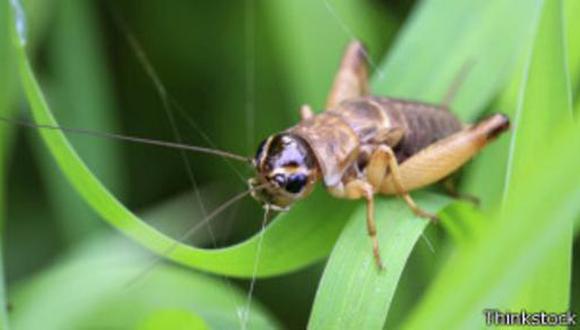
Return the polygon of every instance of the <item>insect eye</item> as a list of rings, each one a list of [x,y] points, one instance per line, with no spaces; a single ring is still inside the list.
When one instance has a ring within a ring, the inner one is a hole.
[[[295,174],[291,176],[290,176],[286,184],[285,189],[287,191],[294,194],[299,193],[305,186],[307,182],[307,176],[303,174]]]
[[[272,179],[279,185],[277,186],[284,187],[286,183],[286,181],[285,176],[281,174],[275,174]]]

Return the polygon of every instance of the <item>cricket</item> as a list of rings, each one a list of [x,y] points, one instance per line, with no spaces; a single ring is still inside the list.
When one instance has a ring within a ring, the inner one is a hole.
[[[463,124],[449,110],[448,105],[454,92],[452,87],[442,105],[434,105],[418,102],[369,95],[368,72],[365,56],[366,52],[361,42],[353,41],[347,47],[326,103],[326,111],[316,115],[307,104],[300,109],[301,122],[286,131],[272,135],[260,145],[253,164],[256,169],[257,176],[249,181],[252,188],[252,196],[267,207],[277,210],[287,210],[294,202],[307,196],[312,190],[315,183],[321,180],[330,194],[336,198],[365,199],[367,204],[367,229],[373,245],[372,249],[377,267],[383,269],[379,248],[373,201],[376,194],[401,196],[412,211],[418,216],[437,221],[437,216],[427,212],[414,202],[408,192],[430,185],[447,177],[474,156],[489,142],[509,128],[509,119],[503,114],[494,114],[474,124]]]
[[[580,130],[580,1],[425,0],[421,1],[352,0],[222,1],[40,1],[0,0],[0,188],[0,329],[313,329],[436,329],[531,325],[521,311],[549,316],[540,326],[571,325],[580,302],[577,298],[580,212]],[[517,315],[510,323],[502,316]]]
[[[255,157],[248,157],[223,150],[110,133],[58,126],[42,125],[2,118],[3,121],[41,129],[56,129],[69,132],[209,154],[250,164],[255,170],[255,177],[248,179],[249,189],[225,202],[201,222],[206,223],[225,209],[249,194],[266,208],[266,218],[269,211],[286,212],[296,202],[308,196],[320,180],[331,195],[340,199],[365,199],[367,206],[367,230],[372,243],[372,252],[378,269],[385,269],[380,254],[374,208],[375,194],[400,196],[416,216],[434,221],[438,220],[437,216],[424,210],[414,201],[409,192],[433,184],[446,178],[472,158],[487,144],[509,128],[509,120],[504,114],[494,114],[474,124],[464,124],[449,110],[449,104],[459,85],[458,77],[440,105],[369,95],[367,58],[365,49],[361,41],[352,41],[347,47],[327,99],[325,111],[316,115],[308,104],[300,108],[301,122],[285,131],[273,134],[260,143]]]

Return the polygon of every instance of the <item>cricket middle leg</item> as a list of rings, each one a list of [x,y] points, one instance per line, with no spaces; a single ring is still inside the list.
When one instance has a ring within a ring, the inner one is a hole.
[[[367,229],[369,237],[371,238],[373,255],[377,266],[380,270],[384,269],[383,263],[380,254],[379,242],[377,236],[374,206],[374,189],[372,185],[363,180],[356,179],[350,181],[339,187],[333,187],[329,188],[329,192],[336,197],[340,198],[355,199],[365,198],[367,206]]]
[[[396,190],[396,194],[402,197],[405,202],[415,215],[421,217],[436,221],[438,220],[437,216],[426,211],[419,207],[409,194],[402,182],[400,176],[398,163],[395,155],[391,148],[385,145],[380,145],[372,154],[366,169],[367,177],[370,183],[375,187],[381,187],[382,184],[387,174],[387,169],[388,169]]]

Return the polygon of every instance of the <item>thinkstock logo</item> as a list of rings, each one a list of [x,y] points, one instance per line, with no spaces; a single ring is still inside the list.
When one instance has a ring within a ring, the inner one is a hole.
[[[572,327],[577,324],[576,316],[578,315],[575,312],[569,311],[561,313],[557,313],[541,311],[537,312],[529,312],[525,310],[521,310],[520,312],[502,311],[495,309],[486,309],[484,311],[485,321],[487,326],[567,326]]]

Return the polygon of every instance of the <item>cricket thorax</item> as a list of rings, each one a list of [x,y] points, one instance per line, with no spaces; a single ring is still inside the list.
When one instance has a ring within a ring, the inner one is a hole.
[[[253,191],[252,195],[255,199],[273,209],[282,211],[288,209],[295,201],[305,197],[312,191],[314,184],[319,179],[319,171],[316,158],[307,141],[299,136],[289,133],[279,133],[271,136],[260,144],[254,162],[257,174],[255,178],[249,180],[251,188],[262,187]]]

